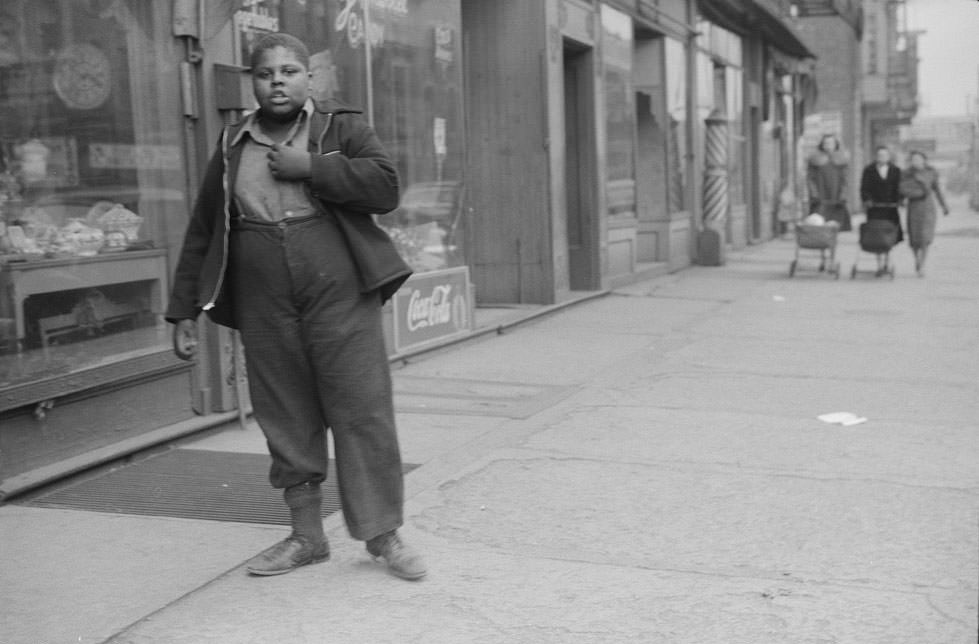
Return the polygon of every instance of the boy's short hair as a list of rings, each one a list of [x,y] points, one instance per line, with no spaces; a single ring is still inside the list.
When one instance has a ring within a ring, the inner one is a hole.
[[[309,69],[309,61],[310,55],[308,49],[304,43],[294,36],[283,32],[264,34],[253,45],[250,54],[249,63],[252,70],[256,67],[265,52],[274,48],[281,47],[293,53],[299,62],[301,62],[305,68]]]

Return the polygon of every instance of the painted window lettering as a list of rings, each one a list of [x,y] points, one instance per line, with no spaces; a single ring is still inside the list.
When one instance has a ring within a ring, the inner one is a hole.
[[[372,19],[365,26],[365,17],[363,12],[356,10],[363,7],[363,0],[339,0],[342,6],[334,22],[335,31],[341,32],[346,31],[348,40],[352,47],[358,47],[364,40],[366,35],[370,42],[371,46],[381,46],[384,41],[384,25]],[[403,18],[408,15],[407,0],[371,0],[369,4],[370,11],[375,11],[392,15]]]

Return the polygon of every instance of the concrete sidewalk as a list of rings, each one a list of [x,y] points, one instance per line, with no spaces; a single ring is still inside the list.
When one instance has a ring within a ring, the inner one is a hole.
[[[622,289],[522,327],[430,355],[395,370],[404,461],[422,465],[407,476],[407,535],[429,558],[430,577],[415,584],[392,578],[346,535],[339,514],[326,521],[334,552],[332,561],[276,578],[250,579],[239,564],[286,533],[285,529],[254,525],[0,506],[0,542],[4,546],[0,643],[88,642],[193,644],[286,642],[549,643],[955,643],[976,642],[979,565],[979,359],[979,216],[961,205],[942,221],[926,279],[915,278],[907,245],[896,248],[897,280],[848,279],[856,250],[855,233],[843,234],[838,254],[845,272],[839,282],[815,271],[810,259],[792,280],[787,277],[795,243],[787,238],[732,254],[726,267],[692,269]],[[263,453],[260,432],[229,429],[183,446]],[[848,428],[819,422],[816,415],[849,410],[870,420]]]

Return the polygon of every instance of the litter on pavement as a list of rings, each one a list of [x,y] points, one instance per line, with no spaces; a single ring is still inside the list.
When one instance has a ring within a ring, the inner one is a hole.
[[[860,424],[868,421],[868,418],[859,416],[850,412],[833,412],[817,416],[818,419],[826,423],[833,424],[838,424],[844,426],[850,426]]]

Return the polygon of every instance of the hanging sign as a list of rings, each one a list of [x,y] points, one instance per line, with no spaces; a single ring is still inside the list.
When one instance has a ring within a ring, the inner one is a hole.
[[[433,117],[433,141],[436,155],[441,156],[445,156],[447,153],[446,134],[446,119],[442,117]]]
[[[453,50],[454,44],[454,32],[450,25],[438,25],[434,27],[434,41],[435,47],[434,54],[436,61],[446,64],[452,63],[454,58]]]
[[[266,4],[266,0],[242,0],[242,8],[234,13],[234,36],[237,41],[237,47],[240,53],[240,61],[246,64],[249,59],[251,46],[261,34],[279,32],[279,18],[272,14],[272,9]]]

